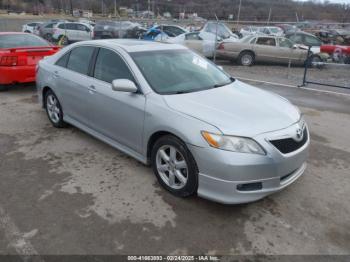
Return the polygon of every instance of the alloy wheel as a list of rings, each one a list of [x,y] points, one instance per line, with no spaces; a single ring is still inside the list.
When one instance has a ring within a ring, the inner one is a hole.
[[[52,94],[50,94],[47,96],[46,103],[48,114],[52,122],[56,124],[60,121],[61,112],[57,98]]]
[[[159,174],[164,183],[173,189],[177,190],[181,189],[186,186],[188,179],[188,169],[186,161],[184,157],[174,146],[168,145],[164,145],[158,149],[156,156],[156,167]]]

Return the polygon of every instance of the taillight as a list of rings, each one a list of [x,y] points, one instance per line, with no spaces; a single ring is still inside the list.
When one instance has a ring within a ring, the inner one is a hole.
[[[224,43],[220,43],[218,47],[219,50],[224,50],[225,48],[224,47]]]
[[[16,66],[18,62],[18,57],[16,56],[2,56],[0,60],[0,66]]]

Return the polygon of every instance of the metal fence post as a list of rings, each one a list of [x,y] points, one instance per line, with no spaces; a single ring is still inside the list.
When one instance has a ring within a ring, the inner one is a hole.
[[[304,68],[304,72],[302,85],[298,86],[301,87],[307,86],[306,85],[306,80],[307,72],[310,62],[311,55],[310,57],[311,50],[311,46],[310,45],[308,50],[307,57],[307,58],[305,62]]]

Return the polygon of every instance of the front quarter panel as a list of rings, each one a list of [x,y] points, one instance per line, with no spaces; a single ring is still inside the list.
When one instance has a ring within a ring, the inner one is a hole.
[[[198,147],[207,147],[209,146],[202,136],[200,131],[206,131],[216,133],[222,133],[215,126],[179,112],[172,109],[167,105],[162,96],[155,93],[151,93],[147,95],[145,120],[144,131],[144,153],[146,156],[148,143],[153,134],[160,132],[168,132],[176,136],[186,143]]]

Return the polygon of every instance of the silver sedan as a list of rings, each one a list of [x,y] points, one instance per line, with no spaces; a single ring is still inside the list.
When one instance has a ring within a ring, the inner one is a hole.
[[[298,109],[287,100],[279,96],[245,84],[231,77],[209,61],[180,45],[128,40],[102,40],[77,43],[65,48],[55,55],[42,60],[39,64],[37,72],[37,85],[40,99],[53,126],[60,128],[65,127],[68,123],[77,127],[146,164],[150,164],[161,185],[176,196],[186,197],[195,194],[214,201],[229,204],[251,202],[287,187],[303,174],[306,167],[309,143],[309,134],[307,126]]]

